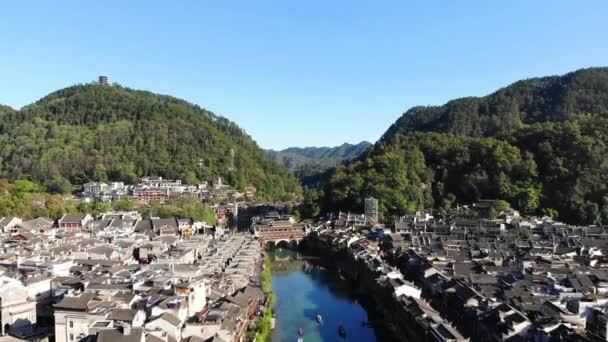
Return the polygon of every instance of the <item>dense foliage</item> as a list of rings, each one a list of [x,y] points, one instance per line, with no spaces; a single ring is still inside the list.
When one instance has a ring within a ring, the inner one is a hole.
[[[271,341],[273,313],[273,309],[276,302],[276,296],[272,291],[272,275],[270,259],[268,255],[264,253],[264,268],[262,272],[260,272],[260,283],[262,290],[268,299],[265,306],[263,316],[258,318],[256,320],[254,325],[250,325],[247,335],[249,339],[264,342]]]
[[[499,132],[516,128],[524,124],[552,121],[563,121],[578,113],[608,113],[608,68],[591,68],[580,70],[561,76],[542,77],[519,81],[484,97],[472,97],[457,99],[440,106],[414,107],[409,110],[388,129],[382,139],[386,141],[398,133],[418,131],[423,132],[439,132],[472,136],[493,136]]]
[[[365,152],[371,145],[368,141],[364,141],[357,144],[353,144],[345,143],[339,146],[333,147],[310,147],[300,148],[294,147],[285,149],[280,151],[268,150],[266,152],[268,156],[295,173],[303,186],[312,188],[318,186],[319,182],[323,180],[322,173],[327,170],[343,162],[355,159]]]
[[[456,100],[441,107],[415,108],[409,111],[391,127],[380,141],[360,159],[335,168],[321,191],[305,196],[320,197],[323,210],[362,210],[364,197],[373,196],[379,199],[381,216],[385,219],[427,207],[433,207],[444,210],[457,204],[467,204],[482,198],[504,199],[526,214],[547,213],[567,222],[581,224],[608,224],[608,68],[582,70],[559,77],[548,77],[518,82],[487,97]],[[574,114],[584,112],[592,114]]]
[[[563,219],[569,222],[597,224],[608,224],[608,115],[591,115],[587,114],[577,116],[565,123],[552,123],[536,124],[520,129],[513,134],[503,137],[521,149],[534,156],[538,171],[537,188],[542,189],[540,203],[540,208],[551,209]]]
[[[264,199],[287,199],[300,191],[296,178],[287,170],[265,156],[264,151],[236,125],[224,118],[181,100],[148,92],[131,90],[117,85],[99,85],[89,84],[70,87],[51,94],[37,102],[18,111],[0,106],[0,171],[2,176],[12,179],[26,177],[46,185],[51,192],[66,192],[74,184],[81,184],[87,181],[121,180],[134,184],[140,176],[155,175],[180,179],[190,184],[220,176],[239,189],[253,185]],[[203,167],[199,166],[199,159],[203,159]]]
[[[0,181],[0,217],[9,217],[16,216],[25,219],[29,219],[42,216],[43,217],[59,218],[66,213],[77,213],[79,209],[76,202],[65,201],[62,195],[44,193],[44,188],[30,181],[24,180],[17,180],[13,184],[4,179]]]

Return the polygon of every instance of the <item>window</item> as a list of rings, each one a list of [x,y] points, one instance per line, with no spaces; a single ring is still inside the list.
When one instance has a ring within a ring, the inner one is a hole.
[[[73,321],[69,321],[69,327],[72,328],[73,328]]]
[[[72,341],[74,340],[74,336],[71,332],[71,334],[69,334],[69,338],[71,342]]]

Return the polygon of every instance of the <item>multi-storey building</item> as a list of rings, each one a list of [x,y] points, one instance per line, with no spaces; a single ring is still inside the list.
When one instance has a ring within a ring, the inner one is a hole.
[[[372,197],[371,197],[364,199],[364,212],[366,219],[373,222],[377,222],[379,217],[378,208],[378,200]]]
[[[143,203],[147,203],[151,201],[157,201],[162,202],[169,198],[169,190],[161,188],[135,188],[133,192],[133,196],[138,202]]]

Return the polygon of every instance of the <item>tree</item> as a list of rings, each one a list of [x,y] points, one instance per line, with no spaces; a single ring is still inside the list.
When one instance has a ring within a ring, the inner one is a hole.
[[[185,184],[191,184],[189,185],[199,184],[200,182],[194,171],[189,171],[182,178]]]
[[[497,200],[492,203],[492,204],[489,211],[489,215],[491,218],[495,218],[502,213],[507,210],[511,207],[509,203],[503,200]]]
[[[50,195],[46,201],[46,209],[47,207],[49,217],[55,219],[59,219],[62,215],[66,213],[66,209],[61,195]]]
[[[162,218],[174,217],[178,216],[179,210],[179,209],[176,205],[172,204],[162,204],[158,209],[157,215]]]
[[[541,191],[539,187],[527,187],[523,188],[515,187],[512,192],[516,204],[518,209],[524,213],[530,214],[536,211],[540,204]]]
[[[58,174],[54,174],[50,179],[45,182],[46,191],[52,194],[68,194],[72,192],[72,186],[69,180]]]
[[[107,170],[105,166],[102,164],[96,164],[95,166],[94,173],[92,179],[97,182],[107,182],[108,180]]]
[[[304,198],[302,204],[300,205],[299,212],[303,218],[314,218],[318,217],[321,211],[320,202],[320,198],[323,197],[322,190],[313,189],[309,189],[304,192]]]
[[[183,205],[179,216],[193,219],[197,221],[202,221],[209,225],[215,225],[217,222],[217,218],[213,210],[213,209],[204,206],[201,202],[194,201],[192,202],[188,202]]]
[[[104,202],[95,202],[95,204],[93,207],[92,213],[94,216],[98,216],[101,214],[108,212],[112,210],[112,206],[110,203]]]
[[[21,180],[16,180],[13,184],[12,189],[17,193],[36,193],[43,192],[43,188],[39,185],[31,181],[27,180],[19,179]]]
[[[558,211],[552,208],[543,208],[543,214],[549,217],[554,218],[558,217],[559,214]]]
[[[132,198],[128,197],[123,197],[113,202],[112,205],[113,209],[117,211],[129,211],[134,209],[134,203]]]

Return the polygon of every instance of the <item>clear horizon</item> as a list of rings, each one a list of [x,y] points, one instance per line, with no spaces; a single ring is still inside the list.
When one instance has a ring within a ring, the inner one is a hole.
[[[584,6],[566,1],[512,2],[504,5],[475,1],[464,4],[431,2],[419,3],[383,2],[382,6],[361,2],[308,2],[299,4],[238,2],[215,4],[188,2],[176,4],[158,4],[142,1],[125,4],[117,1],[95,4],[63,1],[58,3],[15,3],[2,5],[0,42],[6,51],[0,55],[0,104],[18,108],[33,102],[53,91],[75,84],[90,82],[103,73],[123,86],[174,96],[199,105],[238,124],[263,148],[279,150],[289,147],[336,146],[346,142],[354,144],[364,140],[374,143],[403,112],[414,105],[440,105],[452,99],[467,96],[483,96],[520,79],[562,74],[582,68],[606,66],[608,26],[605,21],[608,5],[605,1],[589,1]]]

